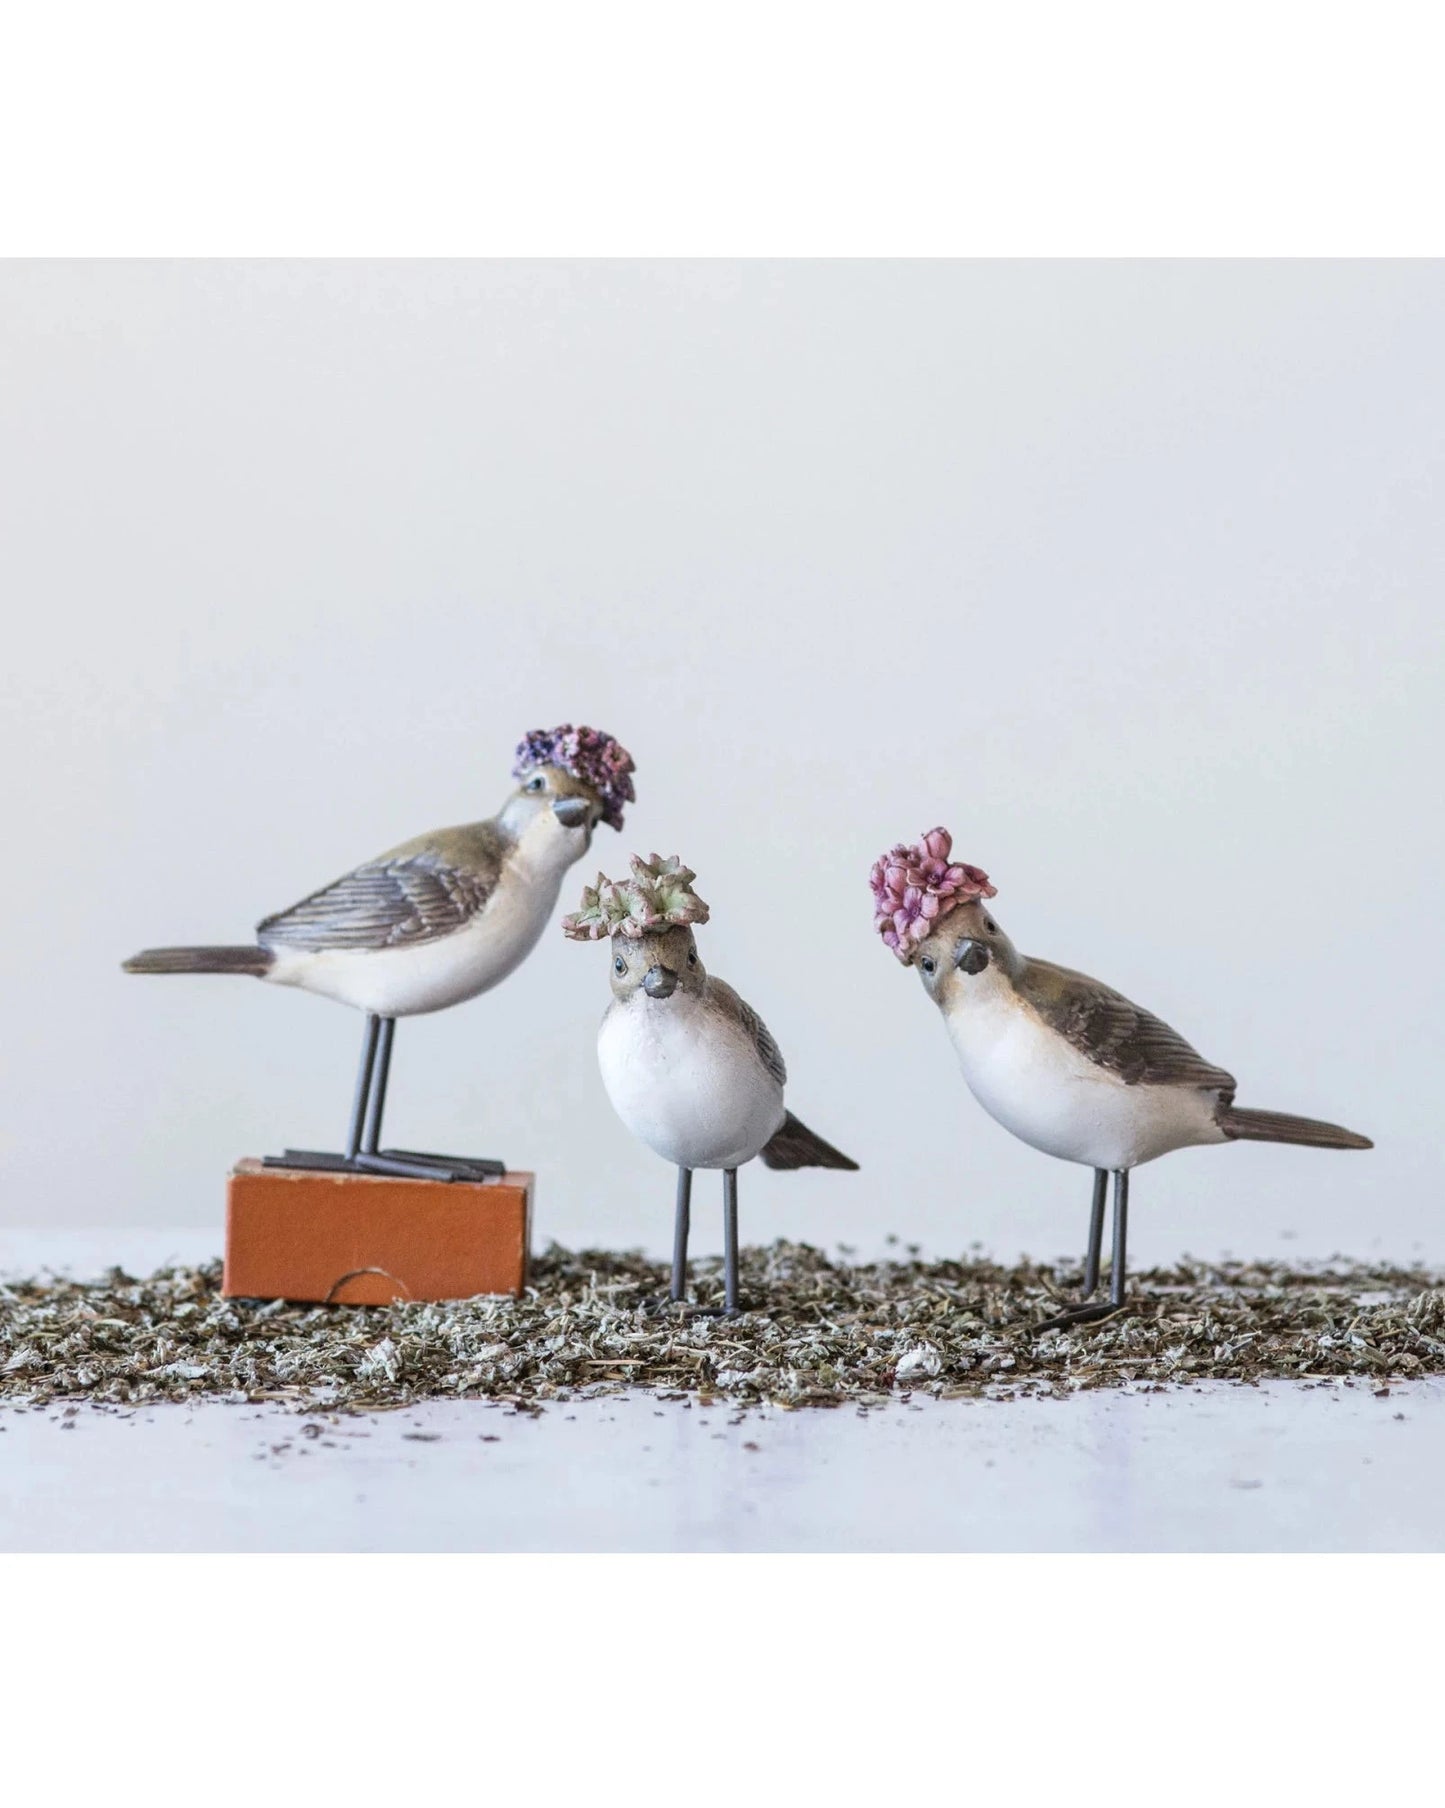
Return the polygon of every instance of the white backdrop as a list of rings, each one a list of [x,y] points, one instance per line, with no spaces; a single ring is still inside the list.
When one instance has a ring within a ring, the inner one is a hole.
[[[147,943],[247,939],[254,921],[414,831],[493,812],[520,732],[570,718],[610,728],[637,756],[639,804],[593,851],[615,872],[630,850],[683,854],[713,909],[704,958],[761,1009],[790,1060],[792,1108],[864,1164],[860,1175],[745,1173],[743,1234],[878,1248],[888,1232],[939,1251],[1075,1253],[1086,1228],[1089,1176],[1017,1145],[968,1099],[933,1007],[871,934],[866,869],[883,846],[942,821],[999,886],[998,915],[1023,948],[1096,973],[1162,1014],[1240,1079],[1240,1102],[1337,1118],[1378,1139],[1369,1156],[1246,1146],[1179,1153],[1136,1176],[1132,1244],[1139,1261],[1196,1253],[1445,1255],[1437,1144],[1442,976],[1439,950],[1444,269],[1414,264],[710,264],[11,264],[0,268],[0,552],[6,620],[0,1225],[216,1225],[230,1160],[289,1142],[335,1145],[346,1120],[360,1025],[341,1007],[237,979],[127,979],[117,963]],[[389,1129],[398,1142],[503,1155],[538,1168],[541,1239],[667,1247],[673,1177],[612,1118],[594,1066],[606,957],[552,935],[496,994],[399,1029]],[[715,1181],[695,1195],[698,1249],[718,1247]]]

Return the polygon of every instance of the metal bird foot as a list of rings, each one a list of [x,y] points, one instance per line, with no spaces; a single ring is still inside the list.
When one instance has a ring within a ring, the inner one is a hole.
[[[659,1318],[673,1315],[680,1321],[696,1318],[735,1318],[752,1309],[748,1304],[703,1306],[669,1295],[652,1295],[639,1302],[639,1308],[646,1316]]]
[[[341,1152],[287,1149],[281,1155],[263,1157],[263,1166],[274,1168],[390,1176],[447,1182],[455,1181],[476,1183],[499,1180],[508,1171],[506,1163],[492,1158],[477,1158],[392,1149],[364,1151],[351,1156]]]
[[[1128,1310],[1128,1302],[1112,1300],[1100,1303],[1079,1305],[1065,1310],[1031,1327],[1037,1333],[1042,1333],[1075,1325],[1100,1321]]]

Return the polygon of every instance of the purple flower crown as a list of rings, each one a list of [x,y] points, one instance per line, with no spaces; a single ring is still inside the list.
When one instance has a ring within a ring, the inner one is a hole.
[[[514,778],[539,765],[556,765],[595,791],[603,804],[602,820],[619,832],[623,825],[623,805],[636,799],[631,775],[636,768],[630,755],[613,736],[591,727],[563,724],[553,729],[530,731],[517,746]]]
[[[952,836],[940,826],[925,833],[918,844],[898,844],[874,863],[869,878],[875,901],[874,926],[902,964],[911,964],[916,949],[950,910],[973,899],[994,897],[997,891],[982,870],[967,864],[951,862]]]
[[[683,866],[678,855],[664,860],[654,852],[650,863],[633,854],[630,859],[632,879],[614,883],[599,872],[595,887],[584,887],[580,909],[562,918],[563,933],[573,940],[596,940],[618,933],[632,940],[673,927],[707,923],[710,908],[691,888],[696,874]]]

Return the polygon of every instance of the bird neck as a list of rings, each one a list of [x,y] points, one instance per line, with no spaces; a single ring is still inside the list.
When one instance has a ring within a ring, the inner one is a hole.
[[[957,973],[940,1002],[943,1014],[951,1023],[979,1017],[1001,1007],[1011,1007],[1018,997],[1013,975],[1003,962],[994,959],[982,974],[974,976]]]
[[[499,818],[499,827],[508,846],[507,863],[529,880],[559,885],[568,868],[587,851],[591,838],[585,828],[565,828],[547,808],[519,822],[508,822],[506,814]]]

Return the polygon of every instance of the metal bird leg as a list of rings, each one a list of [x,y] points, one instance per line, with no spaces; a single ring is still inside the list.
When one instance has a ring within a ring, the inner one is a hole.
[[[1129,1170],[1121,1169],[1114,1172],[1113,1250],[1109,1302],[1092,1305],[1084,1304],[1066,1310],[1040,1323],[1035,1329],[1040,1332],[1103,1319],[1123,1308],[1126,1302],[1126,1267]],[[1104,1198],[1107,1181],[1107,1171],[1096,1170],[1089,1252],[1085,1276],[1085,1298],[1097,1287]]]
[[[675,1227],[671,1288],[671,1300],[675,1303],[683,1301],[686,1289],[687,1252],[690,1228],[690,1202],[692,1173],[690,1169],[679,1167],[676,1200]]]
[[[376,1041],[376,1056],[371,1082],[370,1097],[360,1152],[375,1156],[379,1151],[379,1139],[388,1083],[395,1024],[394,1017],[385,1017],[378,1020],[368,1019],[379,1024],[379,1034]],[[352,1147],[348,1152],[355,1155],[358,1151]]]
[[[737,1168],[728,1168],[724,1175],[725,1315],[732,1316],[738,1313],[738,1229],[737,1206]]]
[[[1129,1169],[1120,1169],[1115,1173],[1112,1264],[1110,1298],[1112,1308],[1122,1307],[1125,1302],[1129,1175]]]
[[[723,1169],[724,1234],[724,1302],[722,1306],[687,1306],[685,1315],[693,1317],[736,1316],[739,1312],[739,1258],[737,1192],[737,1168]],[[686,1288],[687,1245],[690,1227],[691,1170],[679,1168],[670,1304],[683,1303]],[[664,1310],[668,1302],[658,1299],[644,1301],[644,1309],[653,1313]]]
[[[1098,1287],[1103,1228],[1109,1176],[1106,1169],[1095,1169],[1090,1225],[1082,1292],[1085,1300],[1091,1297]]]
[[[361,1147],[365,1120],[379,1038],[380,1019],[369,1012],[365,1019],[362,1050],[346,1147],[347,1160],[354,1161]]]
[[[265,1166],[313,1171],[353,1172],[442,1181],[482,1181],[499,1178],[507,1171],[504,1161],[379,1148],[395,1029],[395,1018],[366,1014],[362,1051],[345,1152],[286,1149],[282,1155],[263,1158]]]

